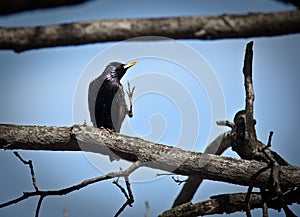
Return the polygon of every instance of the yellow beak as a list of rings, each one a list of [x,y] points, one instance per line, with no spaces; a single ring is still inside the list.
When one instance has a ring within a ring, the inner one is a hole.
[[[125,69],[129,68],[133,66],[138,62],[134,61],[132,62],[131,62],[125,65],[124,67]]]

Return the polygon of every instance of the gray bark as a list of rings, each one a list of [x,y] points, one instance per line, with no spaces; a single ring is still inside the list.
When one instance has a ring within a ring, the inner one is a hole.
[[[31,49],[49,47],[84,44],[100,42],[117,41],[129,39],[136,37],[147,36],[158,36],[176,39],[211,39],[234,38],[242,38],[264,36],[273,36],[300,32],[300,10],[272,13],[252,13],[244,15],[228,15],[226,14],[218,16],[195,16],[183,17],[161,18],[127,19],[102,20],[94,21],[79,22],[57,25],[17,28],[0,28],[0,49],[10,49],[19,52]]]
[[[270,169],[266,170],[254,180],[251,179],[260,169],[267,166],[264,162],[250,161],[194,152],[184,150],[174,147],[150,142],[142,139],[109,132],[88,126],[75,125],[72,127],[56,127],[34,126],[4,125],[0,125],[0,149],[12,149],[58,151],[84,151],[102,154],[109,155],[113,152],[122,158],[128,161],[134,162],[138,160],[144,163],[148,167],[159,169],[187,176],[196,175],[201,178],[248,186],[251,181],[254,187],[268,188],[268,182],[270,175]],[[282,166],[280,169],[280,183],[287,188],[300,186],[300,168],[295,166]]]
[[[235,194],[227,194],[212,196],[210,200],[205,201],[193,204],[190,202],[181,205],[173,208],[162,213],[159,217],[192,217],[217,214],[222,214],[226,213],[227,214],[241,211],[245,211],[246,206],[245,203],[246,193],[237,193]],[[249,202],[251,209],[260,208],[263,206],[264,202],[261,197],[260,193],[256,192],[251,194],[251,198]],[[300,191],[298,188],[297,191],[292,192],[288,197],[284,195],[284,201],[288,204],[296,203],[300,203]],[[270,208],[278,210],[282,208],[282,203],[278,200],[273,200],[268,201],[268,208]]]

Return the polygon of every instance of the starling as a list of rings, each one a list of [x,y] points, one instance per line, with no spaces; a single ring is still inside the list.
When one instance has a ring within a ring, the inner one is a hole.
[[[129,68],[136,64],[135,61],[128,64],[124,64],[117,62],[113,62],[107,65],[103,73],[98,77],[91,82],[89,86],[88,95],[88,101],[91,121],[92,121],[94,127],[100,128],[104,128],[115,132],[119,132],[123,121],[127,113],[132,118],[132,96],[134,89],[130,90],[130,86],[128,82],[128,89],[127,93],[129,97],[130,103],[130,108],[128,109],[125,101],[123,87],[120,81],[121,79]]]

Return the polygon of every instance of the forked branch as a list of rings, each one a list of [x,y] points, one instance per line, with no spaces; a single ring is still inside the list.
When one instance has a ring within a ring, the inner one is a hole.
[[[74,185],[70,187],[65,188],[56,190],[49,190],[47,191],[39,190],[37,186],[34,184],[36,191],[26,192],[23,193],[23,195],[17,198],[4,203],[0,204],[0,208],[6,207],[20,202],[26,199],[37,196],[39,197],[39,199],[36,210],[36,215],[34,216],[38,217],[40,209],[43,199],[49,196],[60,196],[68,194],[74,191],[79,190],[92,184],[98,183],[99,182],[117,177],[124,177],[125,179],[127,188],[129,193],[129,197],[127,199],[126,205],[123,209],[118,211],[118,213],[114,216],[117,216],[124,210],[127,205],[131,205],[134,201],[132,191],[131,192],[128,176],[132,173],[137,169],[143,165],[143,163],[139,161],[135,161],[129,168],[125,170],[121,170],[117,172],[113,172],[105,174],[105,175],[85,180],[82,182],[76,185]],[[31,171],[33,181],[34,179],[35,181],[33,167],[31,161],[25,161],[19,154],[15,152],[15,155],[25,164],[29,164]]]

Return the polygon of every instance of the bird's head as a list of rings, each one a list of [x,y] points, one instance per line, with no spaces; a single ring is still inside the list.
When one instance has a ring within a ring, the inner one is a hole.
[[[106,71],[108,71],[108,73],[111,77],[116,78],[118,78],[120,81],[121,79],[129,68],[133,66],[138,62],[134,61],[127,64],[123,64],[118,62],[113,62],[108,65],[105,70]]]

